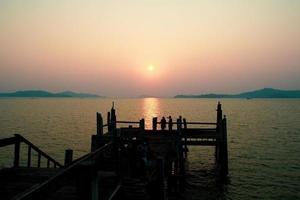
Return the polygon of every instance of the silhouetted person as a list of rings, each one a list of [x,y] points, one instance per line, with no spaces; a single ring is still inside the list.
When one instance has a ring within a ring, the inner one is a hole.
[[[169,130],[172,130],[173,125],[172,118],[173,117],[169,116],[169,123],[168,121]]]
[[[182,116],[180,114],[179,118],[180,124],[177,125],[181,128],[182,128]]]
[[[165,130],[166,126],[166,122],[167,124],[165,117],[162,117],[161,122],[161,130]]]

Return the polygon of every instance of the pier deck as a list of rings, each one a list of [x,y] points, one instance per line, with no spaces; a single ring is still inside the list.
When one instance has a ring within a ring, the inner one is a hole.
[[[0,170],[0,199],[79,199],[106,200],[128,199],[132,200],[147,199],[174,199],[184,192],[186,165],[188,158],[188,146],[215,146],[215,159],[216,179],[222,181],[226,179],[228,171],[227,133],[226,118],[222,116],[221,104],[218,104],[216,122],[212,123],[190,122],[180,116],[176,121],[158,122],[157,118],[153,118],[151,129],[145,129],[145,120],[133,121],[118,121],[114,107],[107,114],[107,124],[103,123],[102,115],[97,112],[97,134],[92,135],[91,148],[92,152],[76,160],[72,159],[73,151],[69,149],[65,151],[65,163],[61,164],[20,135],[0,140],[0,147],[14,144],[14,168]],[[26,166],[20,166],[20,146],[21,142],[28,146]],[[32,163],[32,151],[36,151],[38,156],[37,163]],[[43,166],[41,161],[42,158],[47,160]]]

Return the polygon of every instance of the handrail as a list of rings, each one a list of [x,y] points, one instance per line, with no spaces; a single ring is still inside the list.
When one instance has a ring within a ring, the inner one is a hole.
[[[192,124],[207,125],[215,125],[218,123],[208,122],[188,122],[184,123],[184,122],[179,123],[175,122],[172,122],[172,124]],[[129,123],[127,124],[131,123],[134,124],[138,124],[141,122],[135,121],[118,121],[115,123]],[[159,122],[158,120],[157,124],[161,124],[160,120]],[[103,125],[103,127],[108,125],[106,124],[107,125]],[[165,124],[169,124],[168,122]]]
[[[138,124],[141,122],[135,121],[116,121],[117,124]],[[108,127],[109,125],[110,124],[106,124],[102,125],[102,127]]]
[[[58,167],[62,167],[64,166],[46,153],[40,149],[28,140],[19,134],[14,134],[14,136],[12,137],[1,139],[0,140],[0,147],[2,147],[10,145],[15,145],[14,152],[14,157],[15,155],[14,162],[14,167],[19,167],[20,151],[20,143],[24,142],[28,147],[27,162],[27,166],[30,167],[31,165],[31,149],[35,150],[38,154],[38,164],[37,162],[38,167],[40,167],[41,161],[41,156],[45,157],[47,160],[47,167],[49,167],[51,162],[53,163],[55,168],[58,166]]]
[[[121,123],[132,124],[138,124],[141,122],[135,121],[116,121],[116,123],[120,123],[121,125]]]
[[[17,200],[34,199],[39,199],[37,198],[41,195],[45,195],[48,191],[48,193],[58,188],[60,184],[63,184],[62,181],[65,177],[69,175],[76,170],[76,167],[81,163],[97,156],[109,147],[111,146],[112,142],[110,142],[102,147],[84,156],[69,166],[60,171],[55,175],[49,179],[29,191],[27,191],[16,197]],[[48,189],[51,188],[51,191]]]
[[[121,189],[121,184],[118,184],[115,189],[114,189],[112,193],[109,197],[108,200],[113,200]]]
[[[0,139],[0,147],[2,147],[14,144],[17,142],[17,138],[15,137],[12,137],[8,138]]]
[[[204,125],[215,125],[218,123],[208,122],[185,122],[187,123],[182,122],[180,123],[176,122],[172,122],[172,124],[176,125],[177,124],[183,124],[181,125],[185,124],[189,124]],[[159,121],[157,121],[157,124],[161,124],[161,122]],[[166,124],[169,124],[169,122],[166,122]]]
[[[186,122],[186,124],[193,124],[206,125],[215,125],[218,123],[208,122]]]
[[[63,165],[61,164],[53,158],[44,152],[32,143],[25,138],[19,134],[15,134],[15,136],[20,138],[22,142],[26,143],[29,146],[36,151],[49,160],[55,164],[53,165],[56,165],[60,167],[63,167]]]

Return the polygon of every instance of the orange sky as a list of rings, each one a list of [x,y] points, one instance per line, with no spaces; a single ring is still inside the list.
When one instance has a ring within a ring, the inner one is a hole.
[[[98,1],[36,0],[19,1],[15,0],[1,0],[0,8],[0,91],[10,91],[22,89],[43,89],[53,91],[71,90],[111,96],[137,96],[143,94],[162,96],[170,96],[183,93],[224,92],[236,92],[264,87],[275,87],[287,89],[300,89],[300,1],[290,0],[260,0],[244,1],[240,0],[216,1],[193,0],[189,1],[175,0]],[[148,70],[149,65],[155,66],[153,71]]]

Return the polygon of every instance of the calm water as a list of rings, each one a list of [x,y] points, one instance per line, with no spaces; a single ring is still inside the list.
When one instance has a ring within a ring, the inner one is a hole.
[[[228,120],[229,156],[230,183],[222,191],[213,189],[215,184],[212,177],[213,155],[213,147],[195,147],[190,149],[190,171],[188,180],[189,185],[188,190],[194,193],[188,199],[197,199],[201,198],[213,199],[218,198],[225,199],[300,199],[300,100],[222,100],[223,108]],[[110,109],[113,99],[0,99],[0,138],[8,137],[16,133],[20,133],[52,156],[63,162],[64,149],[71,148],[75,150],[75,156],[78,157],[90,151],[90,136],[96,131],[95,118],[96,111],[105,113]],[[146,127],[150,127],[151,117],[172,116],[182,115],[189,121],[197,121],[214,122],[216,117],[216,100],[196,99],[115,99],[118,120],[137,120],[144,117],[146,121]],[[9,165],[12,161],[9,154],[13,147],[0,148],[0,168]],[[195,195],[196,191],[204,191],[200,194]]]

